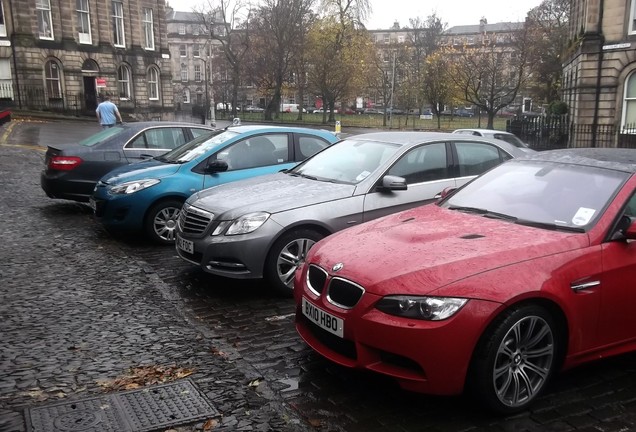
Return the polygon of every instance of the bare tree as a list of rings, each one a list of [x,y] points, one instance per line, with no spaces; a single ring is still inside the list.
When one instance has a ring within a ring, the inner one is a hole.
[[[439,48],[443,39],[443,34],[447,25],[434,12],[425,19],[418,17],[410,19],[409,41],[410,55],[407,60],[406,75],[407,81],[405,86],[408,91],[408,96],[407,100],[411,100],[421,113],[422,104],[423,72],[425,60]]]
[[[357,28],[364,27],[364,23],[372,11],[370,0],[321,0],[321,7],[327,16],[335,16],[340,24],[343,28],[347,25],[350,24]]]
[[[527,27],[523,27],[509,30],[509,36],[506,41],[501,42],[491,41],[477,47],[463,47],[454,57],[456,61],[453,77],[454,82],[459,87],[465,101],[472,104],[488,114],[488,128],[493,128],[495,116],[499,110],[511,104],[515,99],[520,89],[528,79],[528,48]]]
[[[303,118],[304,101],[306,92],[309,84],[307,77],[309,68],[308,61],[308,30],[316,19],[316,15],[313,13],[305,15],[301,25],[301,30],[298,40],[296,56],[295,56],[293,69],[294,69],[296,77],[296,87],[298,94],[299,107],[297,120],[302,120]]]
[[[441,126],[441,120],[440,115],[443,110],[445,105],[453,102],[457,95],[457,88],[452,78],[454,72],[454,66],[450,53],[443,49],[439,49],[427,57],[422,72],[422,91],[424,99],[431,104],[431,111],[436,116],[438,130]]]
[[[249,50],[251,9],[249,5],[241,0],[234,1],[230,0],[207,0],[207,4],[193,9],[199,23],[205,30],[210,39],[216,41],[220,44],[222,52],[231,69],[232,91],[232,117],[237,116],[238,90],[240,85],[244,59]]]
[[[298,80],[294,76],[292,67],[296,58],[299,57],[302,45],[304,29],[303,24],[307,21],[307,17],[311,12],[311,8],[314,0],[264,0],[261,7],[256,10],[251,24],[253,40],[251,54],[252,63],[258,75],[259,87],[267,91],[271,96],[265,111],[265,119],[271,120],[274,114],[278,112],[281,104],[283,87],[293,88]]]
[[[391,99],[392,85],[392,68],[387,68],[386,64],[390,59],[384,57],[389,55],[389,51],[386,52],[376,52],[372,60],[372,65],[371,78],[369,82],[369,88],[373,89],[379,97],[383,107],[383,126],[387,126],[387,115],[386,108],[389,104]],[[393,61],[391,57],[390,61]]]
[[[568,39],[569,14],[570,0],[543,0],[542,4],[529,11],[526,22],[529,28],[530,51],[529,56],[531,69],[535,86],[535,95],[544,102],[549,103],[560,99],[560,92],[562,72],[562,56]]]

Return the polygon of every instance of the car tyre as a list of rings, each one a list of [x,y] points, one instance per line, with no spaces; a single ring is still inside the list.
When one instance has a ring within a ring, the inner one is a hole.
[[[498,318],[483,335],[475,352],[469,375],[468,389],[473,396],[488,409],[501,414],[510,414],[524,410],[543,392],[560,361],[561,351],[561,339],[554,318],[546,309],[538,305],[525,305],[507,311]]]
[[[158,202],[151,207],[146,216],[144,223],[144,229],[148,238],[153,241],[160,244],[174,244],[176,227],[177,222],[183,202],[178,200],[167,200]]]
[[[276,293],[286,297],[291,297],[293,293],[293,285],[295,272],[304,261],[309,250],[313,245],[325,236],[314,230],[308,229],[298,229],[284,234],[275,242],[269,252],[265,263],[264,274],[265,278]]]

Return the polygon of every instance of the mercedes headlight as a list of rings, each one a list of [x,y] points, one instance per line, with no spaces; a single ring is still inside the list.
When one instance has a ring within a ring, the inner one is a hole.
[[[408,318],[433,321],[438,321],[446,319],[452,316],[456,313],[467,303],[468,299],[461,298],[439,297],[428,297],[397,295],[384,297],[376,304],[376,308],[381,311],[388,314]]]
[[[160,183],[160,179],[144,179],[142,180],[138,180],[125,182],[111,187],[110,193],[115,194],[131,194],[142,190],[157,184]]]
[[[244,215],[234,220],[226,231],[226,235],[234,235],[245,234],[250,233],[254,231],[264,224],[268,218],[269,218],[270,214],[265,212],[257,212]]]

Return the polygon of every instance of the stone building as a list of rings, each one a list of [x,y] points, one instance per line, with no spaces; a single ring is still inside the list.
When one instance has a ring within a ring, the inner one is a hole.
[[[525,23],[521,22],[501,22],[489,24],[483,17],[478,24],[461,25],[448,28],[441,34],[440,45],[459,52],[465,49],[471,49],[493,44],[499,52],[510,54],[514,55],[515,48],[511,43],[511,36],[516,32],[523,30]],[[371,37],[380,53],[380,57],[384,63],[384,69],[390,72],[395,54],[401,47],[407,47],[411,45],[413,39],[412,30],[408,28],[401,28],[398,22],[395,22],[391,28],[375,30],[370,30]],[[381,103],[381,98],[371,90],[369,98],[372,104]],[[517,103],[520,107],[523,97],[520,93]],[[404,105],[398,100],[396,106]],[[400,78],[396,76],[396,85]]]
[[[168,45],[171,59],[173,74],[173,84],[176,112],[180,118],[187,119],[190,113],[197,119],[204,110],[208,118],[212,117],[209,107],[213,106],[222,111],[231,110],[231,73],[219,41],[211,38],[208,33],[209,29],[202,22],[196,12],[177,11],[168,6],[166,16]],[[257,92],[254,86],[243,82],[238,90],[238,102],[239,108],[251,105],[259,105],[264,106],[265,100]],[[224,28],[222,15],[218,14],[215,21],[219,24],[215,30],[216,34],[223,34]]]
[[[166,13],[166,22],[168,45],[173,73],[172,82],[176,112],[185,117],[191,115],[195,117],[210,116],[209,109],[213,104],[214,93],[212,88],[213,84],[212,74],[214,57],[219,56],[217,43],[207,36],[207,32],[204,26],[200,24],[196,14],[192,12],[176,11],[168,7]]]
[[[636,131],[636,0],[572,0],[570,18],[569,41],[566,54],[564,58],[563,100],[569,104],[574,133],[570,141],[573,146],[623,146],[628,144]]]
[[[166,33],[165,0],[0,0],[0,98],[17,108],[56,110],[69,112],[93,114],[100,95],[109,94],[124,114],[139,119],[171,119],[173,115],[172,75]]]

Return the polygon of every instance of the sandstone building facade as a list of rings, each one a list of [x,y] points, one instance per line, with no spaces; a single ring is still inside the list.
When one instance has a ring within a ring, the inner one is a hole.
[[[165,0],[0,0],[0,98],[18,108],[58,110],[92,114],[102,95],[108,94],[124,113],[136,119],[172,119],[173,113],[172,74],[166,33]]]
[[[565,57],[563,83],[563,100],[569,104],[572,124],[578,127],[589,126],[591,141],[581,139],[582,130],[576,129],[570,144],[575,146],[582,142],[594,146],[623,146],[636,131],[636,0],[572,0],[570,18],[569,43]]]

